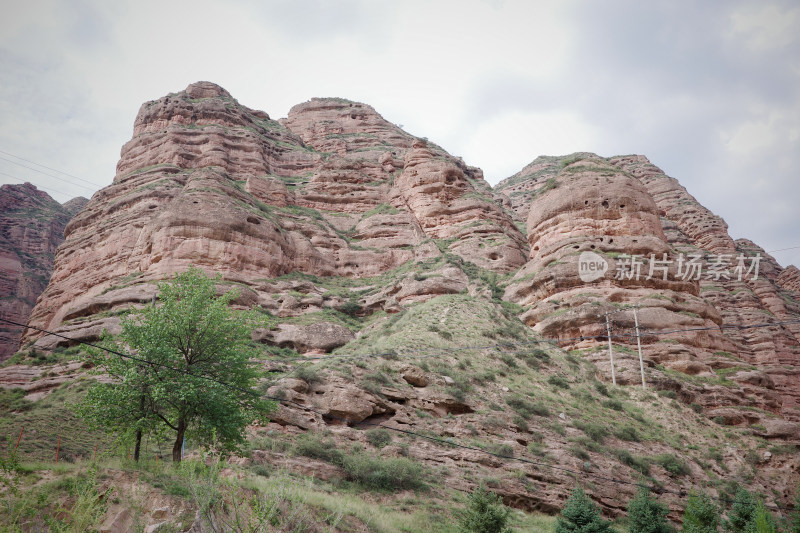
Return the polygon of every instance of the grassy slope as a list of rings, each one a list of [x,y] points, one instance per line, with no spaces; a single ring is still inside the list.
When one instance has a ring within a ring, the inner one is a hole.
[[[361,318],[326,310],[322,315],[362,332],[358,339],[337,350],[336,354],[396,353],[388,358],[333,359],[315,364],[312,371],[320,380],[334,374],[379,392],[382,386],[408,387],[398,373],[401,365],[413,362],[431,375],[450,376],[455,382],[451,387],[434,383],[428,387],[466,402],[475,412],[441,417],[419,409],[411,415],[414,431],[529,460],[635,480],[646,474],[650,482],[676,488],[702,487],[730,496],[740,483],[768,493],[770,472],[764,472],[756,458],[768,449],[779,455],[792,452],[794,448],[773,446],[744,429],[721,427],[664,393],[631,387],[613,388],[597,380],[597,368],[580,352],[568,353],[539,340],[516,317],[520,310],[511,304],[462,294],[440,296],[393,315],[379,313]],[[452,487],[480,482],[492,487],[510,487],[533,498],[542,485],[521,472],[520,464],[509,461],[498,466],[470,463],[443,468],[430,461],[449,447],[427,443],[428,457],[416,457],[431,474],[427,491],[377,492],[350,480],[324,482],[285,472],[266,472],[258,464],[238,468],[264,485],[291,476],[314,516],[331,511],[367,524],[370,531],[453,531],[454,511],[464,506],[465,495]],[[101,452],[110,449],[100,434],[89,432],[73,414],[70,404],[78,400],[86,384],[79,380],[62,386],[43,400],[20,407],[19,399],[0,403],[0,431],[10,448],[21,425],[26,427],[19,454],[24,461],[52,459],[58,434],[62,434],[62,448],[69,458],[90,457],[95,443],[99,443]],[[310,278],[316,285],[345,295],[354,285],[362,296],[409,272],[410,264],[372,280]],[[516,525],[525,531],[549,530],[553,522],[545,516],[515,512]],[[301,454],[291,433],[271,434],[272,446],[288,457]],[[192,502],[192,495],[145,475],[139,481]],[[435,259],[418,267],[421,273],[438,268],[447,258]],[[417,446],[413,439],[392,435],[394,444]],[[471,271],[473,283],[479,287],[487,281]],[[380,449],[368,443],[367,455],[379,455]],[[126,469],[110,464],[106,476]],[[582,479],[588,488],[602,488],[589,478]],[[565,494],[574,482],[560,478]],[[43,362],[18,355],[14,362]],[[693,378],[677,374],[670,377],[690,382]],[[48,472],[53,466],[42,464],[35,468]],[[58,487],[52,489],[54,501],[60,498]],[[43,483],[34,476],[24,483]],[[533,472],[552,474],[542,466]],[[346,450],[347,439],[336,444]],[[252,442],[251,449],[259,449],[259,442]],[[453,434],[452,428],[458,426],[463,431]],[[58,471],[39,477],[48,479]]]

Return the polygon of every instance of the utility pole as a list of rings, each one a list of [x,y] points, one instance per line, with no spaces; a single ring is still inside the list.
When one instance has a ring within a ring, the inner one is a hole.
[[[643,389],[646,388],[643,361],[642,351],[640,339],[639,327],[637,309],[638,308],[634,307],[633,311],[635,323],[635,328],[637,343],[641,374],[642,383]]]
[[[605,313],[607,330],[608,340],[608,345],[609,355],[611,366],[612,381],[614,386],[616,386],[615,370],[614,365],[612,345],[611,336],[611,330],[610,326],[609,313]]]

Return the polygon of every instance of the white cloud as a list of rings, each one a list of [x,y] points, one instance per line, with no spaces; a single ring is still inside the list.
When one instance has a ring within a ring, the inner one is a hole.
[[[782,9],[780,5],[768,4],[751,4],[743,7],[733,12],[730,17],[731,28],[734,38],[744,39],[746,46],[755,51],[766,51],[782,48],[800,39],[798,32],[798,26],[800,26],[800,8]]]
[[[566,111],[553,111],[551,112],[509,112],[482,122],[469,132],[460,150],[463,154],[469,154],[468,164],[477,164],[483,169],[487,180],[494,184],[516,172],[540,154],[565,154],[581,151],[590,151],[597,145],[600,133],[593,125],[585,123],[577,113]]]

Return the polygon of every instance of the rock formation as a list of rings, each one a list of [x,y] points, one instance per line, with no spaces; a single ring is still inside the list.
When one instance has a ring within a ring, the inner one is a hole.
[[[371,107],[339,99],[317,99],[294,107],[282,123],[271,120],[267,114],[240,105],[221,87],[201,81],[180,92],[143,104],[136,119],[133,139],[124,146],[113,183],[99,192],[65,230],[66,241],[59,251],[52,281],[32,315],[30,324],[47,329],[67,327],[69,321],[82,325],[85,336],[71,328],[75,338],[94,338],[99,326],[93,315],[151,299],[150,282],[165,279],[193,264],[255,291],[257,302],[268,307],[272,302],[259,281],[297,271],[319,276],[367,277],[384,273],[416,257],[442,254],[439,247],[485,267],[505,273],[523,264],[524,239],[508,215],[480,190],[488,190],[480,172],[437,148],[431,148],[382,118]],[[41,337],[29,330],[29,338]]]
[[[0,185],[0,317],[22,323],[26,323],[38,297],[47,285],[53,268],[53,262],[56,249],[62,242],[64,229],[69,219],[85,205],[87,200],[83,198],[76,198],[62,205],[29,183],[19,185]],[[23,328],[3,322],[0,326],[0,362],[17,351]]]
[[[688,374],[712,376],[737,366],[730,356],[740,359],[739,366],[758,365],[766,380],[749,402],[737,397],[719,399],[721,394],[686,393],[713,413],[732,406],[754,407],[800,421],[796,366],[800,360],[800,324],[795,324],[800,308],[792,293],[794,266],[783,270],[769,255],[750,241],[731,239],[724,221],[699,204],[675,179],[667,176],[643,156],[623,156],[606,159],[592,154],[582,153],[560,158],[541,157],[496,187],[511,200],[516,215],[527,214],[530,261],[516,273],[506,289],[506,297],[527,307],[523,319],[535,329],[551,336],[574,338],[574,347],[600,346],[606,332],[605,313],[612,312],[610,320],[618,344],[635,346],[633,310],[624,308],[636,306],[648,361]],[[578,276],[578,261],[583,252],[599,253],[608,265],[606,274],[587,283]],[[618,354],[623,378],[635,383],[638,378],[636,357]],[[747,389],[755,385],[733,372],[733,379]],[[610,374],[610,364],[597,355],[596,362]],[[764,417],[751,417],[750,424],[763,422]],[[689,329],[664,336],[658,332]],[[764,323],[778,323],[773,327],[752,327]],[[695,271],[689,276],[689,262],[694,262]],[[740,261],[745,268],[740,273],[735,270]],[[749,270],[757,263],[759,272]]]
[[[158,299],[157,284],[192,265],[222,276],[222,285],[238,289],[237,308],[256,307],[272,317],[272,326],[252,333],[265,350],[265,368],[282,375],[264,387],[270,396],[286,400],[263,431],[290,440],[302,432],[325,429],[339,445],[366,444],[365,430],[376,424],[469,443],[472,449],[452,448],[424,439],[385,446],[383,456],[405,455],[436,469],[444,486],[467,492],[481,479],[503,479],[497,490],[508,504],[524,510],[557,511],[571,489],[572,475],[545,467],[549,464],[636,482],[645,471],[675,494],[692,485],[684,477],[711,485],[735,469],[742,482],[786,502],[796,480],[797,457],[744,456],[768,439],[779,447],[800,442],[800,303],[800,275],[795,267],[784,268],[751,241],[731,239],[724,221],[699,204],[685,189],[642,156],[602,157],[585,152],[562,157],[541,156],[492,190],[478,169],[387,121],[370,106],[338,98],[316,98],[293,107],[283,120],[243,106],[218,85],[202,81],[140,107],[131,141],[124,145],[112,184],[97,193],[66,226],[49,284],[31,313],[30,324],[67,335],[73,342],[28,329],[25,339],[44,352],[118,331],[122,312]],[[84,370],[65,362],[46,372],[20,364],[0,370],[0,384],[40,396]],[[292,457],[277,450],[255,450],[251,458],[330,478],[337,477],[337,466]],[[613,516],[622,513],[630,492],[598,483],[590,492]],[[608,387],[612,374],[620,386],[641,384],[636,327],[640,328],[646,389]],[[687,458],[682,474],[656,460],[673,453]],[[718,426],[735,426],[736,440],[720,445]],[[5,272],[27,272],[22,260],[3,258]],[[24,233],[23,223],[3,225],[3,238]],[[736,273],[737,261],[750,268],[759,256],[759,270]],[[695,445],[714,447],[714,465]],[[606,350],[610,330],[615,360],[613,371]],[[580,271],[587,256],[600,271]],[[681,505],[670,500],[674,518]]]

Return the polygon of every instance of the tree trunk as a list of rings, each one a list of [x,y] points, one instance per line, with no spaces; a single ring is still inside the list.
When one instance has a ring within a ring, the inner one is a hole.
[[[142,431],[140,427],[136,433],[134,456],[135,463],[139,461],[141,445],[142,435]],[[140,397],[140,416],[144,417],[145,401],[145,397],[143,393]]]
[[[185,420],[182,418],[178,420],[177,436],[173,446],[172,452],[172,456],[173,462],[181,463],[182,448],[186,430],[188,425]]]
[[[141,445],[142,436],[142,432],[139,428],[136,433],[135,447],[134,452],[134,457],[135,463],[139,461]]]

